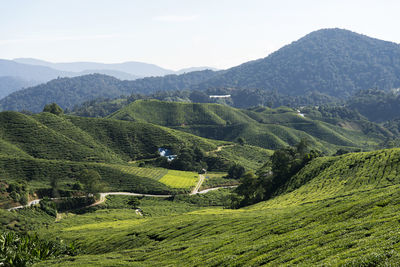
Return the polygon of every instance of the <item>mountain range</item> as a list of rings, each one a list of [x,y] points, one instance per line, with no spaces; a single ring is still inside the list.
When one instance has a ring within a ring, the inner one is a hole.
[[[138,93],[148,94],[158,91],[183,90],[212,90],[223,93],[227,91],[233,92],[247,90],[248,98],[254,100],[246,102],[246,106],[265,104],[262,100],[273,92],[283,95],[296,96],[303,96],[317,93],[321,95],[341,99],[345,99],[358,91],[377,87],[385,90],[400,87],[400,45],[393,43],[372,38],[343,29],[323,29],[311,33],[264,58],[246,63],[223,71],[201,71],[176,75],[168,75],[161,77],[152,77],[134,80],[129,82],[120,81],[118,86],[124,88],[123,94]],[[97,97],[110,96],[87,92],[82,88],[68,86],[68,81],[64,87],[58,87],[44,86],[27,89],[22,93],[12,94],[0,101],[0,110],[19,110],[28,107],[35,112],[42,109],[30,100],[37,99],[39,94],[46,94],[51,91],[59,97],[40,102],[52,101],[59,103],[62,108],[71,107],[64,104],[64,100],[70,97],[71,91],[80,91],[86,95],[85,99],[93,99]],[[78,105],[83,98],[77,95],[76,98],[72,98],[67,101]],[[119,70],[127,70],[127,65],[122,64]],[[113,97],[118,97],[122,92],[118,92]],[[102,83],[104,76],[97,82]],[[70,79],[88,79],[78,77]]]
[[[18,58],[13,60],[8,60],[0,59],[0,99],[7,95],[24,87],[29,87],[50,81],[59,77],[73,77],[97,73],[111,76],[123,80],[134,80],[139,78],[155,76],[162,76],[172,74],[183,74],[188,72],[208,69],[217,70],[210,67],[198,67],[186,68],[181,70],[175,71],[163,68],[153,64],[138,62],[133,61],[113,64],[109,64],[92,62],[78,62],[56,63],[30,58]],[[7,80],[2,79],[7,76]]]

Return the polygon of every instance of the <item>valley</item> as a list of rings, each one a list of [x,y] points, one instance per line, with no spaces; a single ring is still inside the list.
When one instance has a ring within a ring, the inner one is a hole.
[[[400,128],[399,123],[400,45],[342,29],[331,28],[314,31],[264,57],[223,70],[190,67],[175,71],[150,64],[133,61],[122,63],[71,62],[57,63],[29,58],[0,61],[0,111],[0,266],[397,266],[400,261]]]

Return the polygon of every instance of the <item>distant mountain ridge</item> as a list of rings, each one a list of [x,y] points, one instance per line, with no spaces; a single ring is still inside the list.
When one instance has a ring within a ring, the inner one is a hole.
[[[161,76],[173,73],[174,71],[162,68],[157,65],[139,62],[126,62],[122,63],[110,64],[91,62],[77,62],[59,63],[55,63],[29,58],[18,58],[13,60],[13,61],[25,64],[33,65],[50,67],[57,70],[73,72],[81,72],[93,69],[98,70],[117,71],[136,76],[140,77],[155,76]]]
[[[263,95],[276,93],[286,96],[306,96],[314,94],[320,95],[319,99],[328,101],[332,97],[343,100],[360,90],[364,90],[376,87],[387,90],[400,87],[400,45],[392,42],[383,41],[342,29],[323,29],[311,33],[271,54],[265,58],[245,63],[227,70],[217,71],[206,70],[186,73],[179,75],[168,75],[161,77],[150,77],[127,82],[122,80],[118,87],[125,88],[124,92],[149,94],[158,91],[185,90],[214,90],[224,93],[243,90],[248,90],[244,94],[246,105],[235,104],[241,107],[267,104],[259,101]],[[41,108],[35,103],[31,103],[31,99],[38,96],[29,90],[39,90],[36,88],[32,88],[19,95],[12,95],[8,98],[0,101],[0,109],[7,110],[21,110],[22,106],[27,107],[36,112]],[[67,83],[62,89],[64,93],[73,90],[86,95],[85,99],[79,97],[75,100],[69,96],[63,96],[61,92],[55,93],[59,98],[52,99],[63,107],[70,107],[71,103],[79,104],[81,100],[89,100],[103,95],[95,93],[91,95],[82,89],[68,87]],[[49,85],[41,87],[47,90],[60,90],[60,88],[48,88]],[[121,95],[121,91],[114,91],[119,94],[112,96],[117,97]],[[65,99],[69,97],[67,106]]]
[[[156,77],[173,74],[182,74],[195,71],[199,71],[209,69],[216,70],[215,68],[205,67],[198,67],[188,68],[177,71],[162,68],[157,65],[139,62],[127,62],[115,64],[109,64],[90,62],[54,63],[31,58],[19,58],[12,60],[6,60],[0,59],[0,99],[13,92],[19,90],[24,87],[28,87],[47,82],[60,77],[73,77],[91,74],[102,74],[112,76],[121,80],[133,80],[145,77]],[[14,81],[12,83],[9,78],[7,80],[2,77],[13,77]]]
[[[0,99],[1,99],[10,94],[22,88],[26,88],[34,86],[40,84],[41,82],[33,80],[27,80],[12,76],[1,76],[0,79]]]
[[[163,68],[156,65],[142,62],[131,61],[119,63],[108,63],[86,62],[77,62],[55,63],[37,59],[31,58],[17,58],[12,60],[19,63],[41,66],[44,66],[63,71],[76,72],[85,72],[82,74],[89,74],[97,72],[88,72],[91,70],[98,70],[97,73],[104,74],[113,76],[112,74],[112,71],[119,72],[132,75],[137,78],[141,77],[162,76],[172,74],[181,74],[195,71],[210,70],[216,71],[218,69],[214,68],[205,66],[199,67],[192,67],[186,68],[176,71],[168,69]],[[114,77],[124,80],[116,75]]]
[[[200,82],[208,79],[217,73],[206,69],[205,71],[200,71],[187,73],[180,75],[168,75],[164,77],[155,77],[140,79],[136,81],[122,81],[110,76],[99,74],[93,74],[70,78],[61,78],[53,80],[47,83],[15,92],[0,100],[0,110],[28,110],[34,112],[41,112],[46,104],[55,102],[63,108],[71,108],[83,102],[97,98],[111,98],[134,93],[141,93],[145,94],[162,90],[182,90]]]

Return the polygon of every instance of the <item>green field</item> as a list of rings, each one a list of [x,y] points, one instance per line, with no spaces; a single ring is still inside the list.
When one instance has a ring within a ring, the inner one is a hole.
[[[122,172],[133,175],[137,176],[144,177],[156,180],[172,188],[181,188],[186,189],[191,188],[195,186],[199,178],[198,174],[194,172],[183,171],[175,170],[171,170],[160,168],[145,168],[132,166],[120,165],[106,165],[115,168]]]
[[[168,173],[162,177],[159,181],[160,182],[170,187],[175,188],[191,188],[195,186],[199,178],[198,174],[194,172],[181,171],[173,170],[168,170]]]
[[[120,165],[109,165],[111,166],[118,169],[123,172],[126,173],[142,177],[150,178],[155,180],[159,180],[168,173],[168,169],[156,168],[145,168],[132,166]]]

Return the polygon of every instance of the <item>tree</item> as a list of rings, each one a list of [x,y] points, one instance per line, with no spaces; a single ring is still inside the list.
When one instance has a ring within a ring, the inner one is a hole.
[[[56,198],[60,196],[59,191],[59,181],[58,177],[54,176],[53,175],[50,181],[50,183],[52,190],[52,196]]]
[[[93,170],[88,170],[86,169],[81,172],[79,176],[79,180],[83,183],[85,192],[89,194],[94,194],[99,192],[102,191],[103,187],[104,187],[102,183],[101,182],[101,177],[99,173],[97,171]]]
[[[296,146],[297,153],[302,157],[308,152],[309,148],[309,141],[307,139],[303,138],[301,140]]]
[[[264,196],[264,190],[260,183],[260,180],[256,177],[254,173],[250,172],[248,172],[243,175],[241,179],[240,178],[241,183],[237,188],[235,191],[238,194],[244,197],[239,205],[240,206],[244,206],[252,204],[258,202],[262,200]]]
[[[236,179],[240,179],[245,172],[245,168],[242,166],[238,164],[235,164],[231,166],[228,171],[228,177],[231,178]]]
[[[45,105],[44,110],[43,108],[43,112],[48,112],[56,115],[60,115],[64,113],[63,109],[55,103],[53,103]]]
[[[243,144],[244,146],[246,142],[244,138],[243,137],[239,137],[237,140],[238,143],[243,146]]]
[[[127,204],[131,206],[133,209],[137,209],[138,208],[140,204],[140,200],[136,197],[131,197],[128,202]]]

